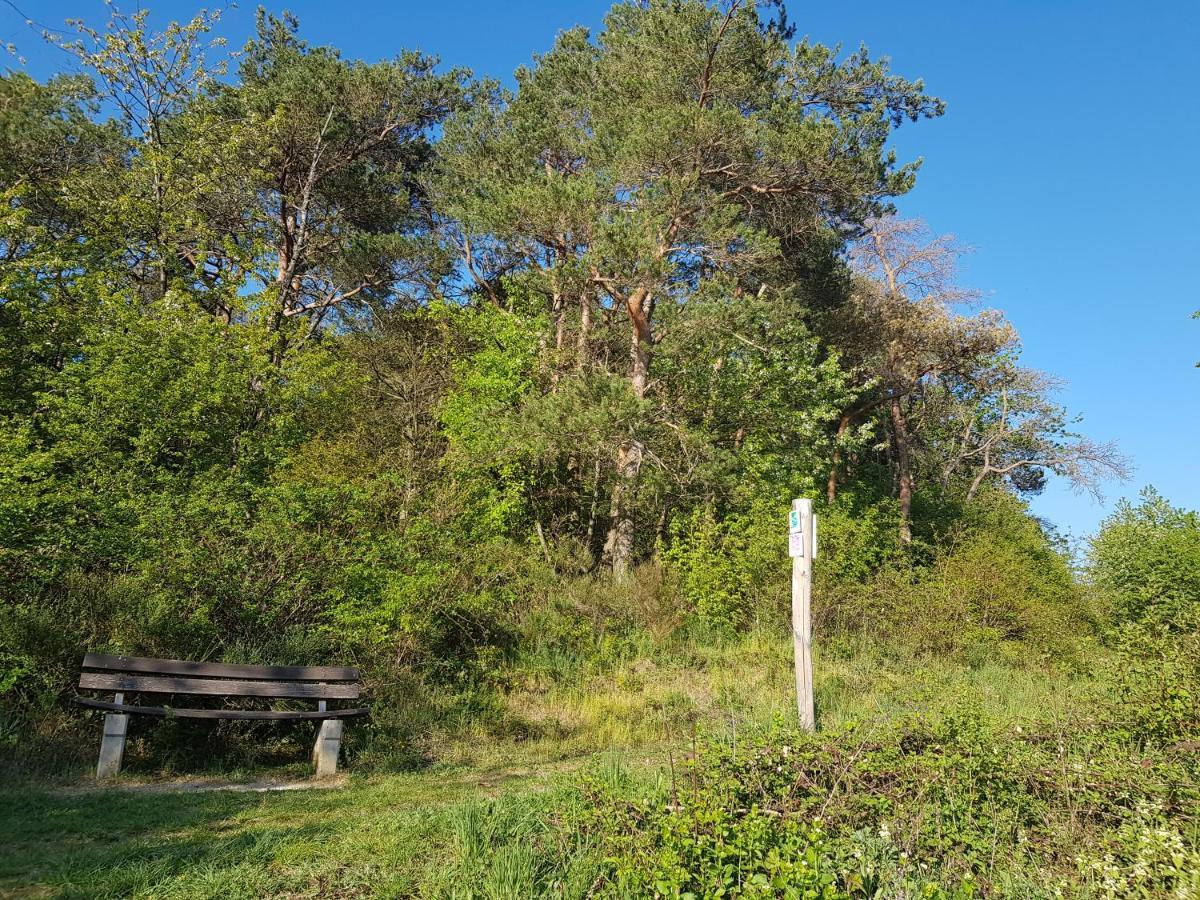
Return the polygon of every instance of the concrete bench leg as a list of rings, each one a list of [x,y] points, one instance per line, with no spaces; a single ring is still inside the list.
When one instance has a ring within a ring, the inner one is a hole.
[[[313,760],[316,770],[316,777],[332,776],[336,773],[344,722],[342,719],[326,719],[321,723],[313,750]]]
[[[129,714],[110,713],[105,716],[103,734],[96,774],[100,779],[116,776],[121,769],[127,734]]]

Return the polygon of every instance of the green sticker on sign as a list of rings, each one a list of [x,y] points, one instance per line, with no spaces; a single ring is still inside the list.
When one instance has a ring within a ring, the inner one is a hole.
[[[792,533],[797,533],[802,530],[801,519],[799,511],[795,510],[791,510],[789,516],[789,531]]]

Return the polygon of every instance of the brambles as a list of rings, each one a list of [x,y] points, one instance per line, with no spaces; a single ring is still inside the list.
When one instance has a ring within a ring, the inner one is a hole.
[[[1102,710],[1075,709],[1070,720],[1000,718],[967,700],[883,724],[855,724],[816,737],[779,725],[706,738],[656,780],[614,785],[596,777],[584,783],[586,802],[580,826],[603,845],[612,896],[861,897],[934,897],[1133,896],[1193,896],[1198,856],[1191,817],[1198,801],[1195,757],[1164,750],[1137,752],[1121,730],[1092,719]]]

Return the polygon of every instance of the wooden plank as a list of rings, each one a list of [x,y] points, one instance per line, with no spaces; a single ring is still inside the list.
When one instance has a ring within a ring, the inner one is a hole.
[[[76,696],[75,701],[80,705],[92,708],[161,717],[176,716],[183,718],[253,720],[310,720],[337,719],[369,715],[369,708],[351,708],[322,711],[312,710],[238,710],[177,708],[160,706],[145,706],[121,704]]]
[[[177,677],[144,676],[109,673],[85,672],[80,675],[79,688],[101,690],[258,697],[326,699],[354,699],[360,696],[360,686],[356,684],[316,684],[300,682],[260,681],[244,681]]]
[[[216,678],[221,677],[232,678],[274,680],[355,681],[359,680],[359,669],[350,667],[304,666],[265,666],[186,661],[182,660],[148,658],[88,653],[83,660],[83,669],[100,669],[112,671]]]

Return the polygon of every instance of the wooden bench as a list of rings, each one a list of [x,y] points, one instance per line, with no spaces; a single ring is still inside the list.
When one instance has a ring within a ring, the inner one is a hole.
[[[119,656],[89,653],[84,657],[79,684],[80,689],[115,692],[112,701],[81,697],[74,698],[82,706],[111,711],[106,716],[96,775],[101,778],[117,775],[121,768],[130,714],[182,718],[266,720],[317,720],[321,722],[312,754],[317,777],[335,774],[345,718],[369,714],[368,708],[328,709],[329,700],[355,700],[360,696],[359,671],[352,667],[258,666]],[[184,708],[167,705],[151,706],[125,703],[125,693],[234,698],[286,698],[316,701],[316,710],[275,710],[224,708]]]

